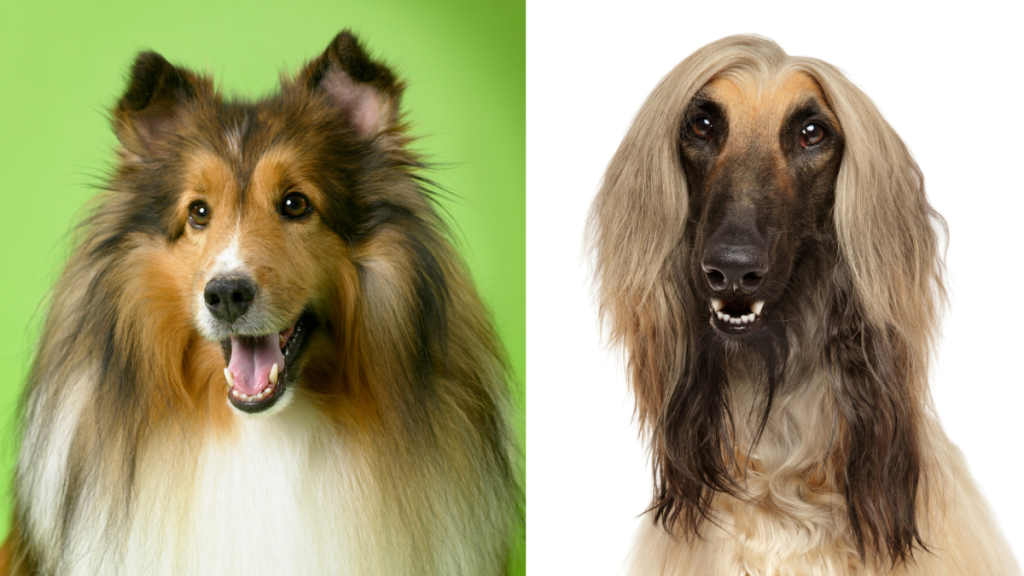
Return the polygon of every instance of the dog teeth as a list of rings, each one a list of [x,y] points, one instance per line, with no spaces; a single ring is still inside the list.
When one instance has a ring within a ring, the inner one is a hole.
[[[276,384],[278,380],[278,365],[276,362],[272,367],[269,377],[269,382],[272,384]]]
[[[763,307],[764,303],[763,301],[756,301],[751,307],[754,316],[759,316]]]
[[[716,312],[720,311],[724,307],[724,303],[722,300],[716,299],[712,299],[711,301],[712,309]]]
[[[716,311],[715,314],[720,321],[732,324],[746,324],[755,322],[758,316],[754,313],[743,315],[738,317],[734,317],[720,311]]]
[[[224,370],[224,374],[229,388],[233,388],[234,387],[234,383],[233,378],[230,372],[226,367]]]

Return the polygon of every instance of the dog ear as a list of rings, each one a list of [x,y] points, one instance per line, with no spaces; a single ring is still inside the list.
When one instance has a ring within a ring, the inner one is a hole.
[[[814,72],[841,124],[845,144],[843,162],[837,177],[833,217],[838,249],[825,315],[825,349],[840,426],[832,455],[841,476],[837,479],[846,499],[848,517],[862,557],[869,551],[887,556],[896,564],[910,559],[914,547],[925,547],[917,526],[917,505],[922,463],[919,432],[927,399],[928,365],[944,294],[938,236],[935,227],[945,225],[926,199],[921,172],[908,149],[868,97],[832,66],[814,61]]]
[[[148,51],[139,54],[132,67],[129,84],[113,113],[116,135],[126,151],[137,159],[165,157],[169,152],[172,141],[187,109],[195,105],[200,99],[208,97],[213,92],[211,82],[188,71],[175,67],[156,52]]]
[[[825,317],[825,345],[840,428],[829,459],[838,463],[838,483],[845,497],[848,515],[862,559],[867,551],[888,555],[894,564],[907,561],[915,544],[924,547],[916,522],[917,496],[922,466],[918,433],[922,397],[915,381],[922,374],[917,374],[911,346],[896,330],[873,325],[862,310],[853,288],[851,273],[846,263],[841,260],[834,272]]]
[[[349,30],[344,30],[336,36],[323,54],[308,64],[298,77],[297,82],[313,93],[324,93],[331,103],[345,118],[355,133],[364,138],[371,138],[394,127],[398,121],[399,102],[403,86],[395,77],[388,67],[371,59]]]

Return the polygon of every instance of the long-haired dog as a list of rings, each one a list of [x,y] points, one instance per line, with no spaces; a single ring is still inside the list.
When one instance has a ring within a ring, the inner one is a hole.
[[[656,490],[631,558],[632,574],[762,576],[907,574],[936,576],[1009,574],[1018,570],[959,454],[941,430],[928,402],[928,364],[945,296],[937,227],[945,225],[925,199],[922,176],[910,153],[870,100],[834,67],[818,60],[788,56],[773,41],[738,35],[712,43],[687,58],[659,83],[640,110],[609,166],[591,214],[590,230],[600,306],[614,341],[624,347],[641,430],[649,437]]]
[[[511,538],[522,524],[513,447],[507,423],[507,370],[502,347],[440,219],[400,121],[399,102],[403,87],[389,68],[369,57],[349,32],[342,32],[324,53],[282,83],[279,94],[254,102],[224,100],[209,78],[172,65],[155,52],[137,56],[127,89],[111,114],[120,145],[118,163],[54,292],[24,399],[23,443],[17,465],[14,527],[5,547],[7,568],[16,574],[503,574]]]

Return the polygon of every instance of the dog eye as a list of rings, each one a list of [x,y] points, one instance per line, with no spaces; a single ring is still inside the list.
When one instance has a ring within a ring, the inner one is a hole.
[[[710,119],[704,115],[695,119],[692,123],[692,129],[694,134],[701,139],[709,140],[712,136],[713,125]]]
[[[191,203],[188,219],[189,224],[194,228],[203,228],[209,223],[211,216],[211,211],[209,207],[205,202],[199,201]]]
[[[825,136],[825,132],[824,129],[815,124],[811,123],[804,127],[801,134],[800,143],[803,148],[814,146],[822,142]]]
[[[302,194],[293,192],[286,195],[281,205],[280,211],[282,215],[291,218],[299,218],[306,215],[310,209],[308,199]]]

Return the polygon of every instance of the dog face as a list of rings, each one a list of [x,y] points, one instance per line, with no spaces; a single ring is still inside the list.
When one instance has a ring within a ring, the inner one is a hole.
[[[136,193],[123,215],[136,232],[166,239],[155,258],[178,281],[167,300],[188,302],[192,325],[203,339],[223,350],[228,400],[239,411],[255,414],[284,404],[290,384],[297,384],[306,363],[338,363],[339,336],[358,296],[355,252],[378,245],[382,226],[415,213],[423,204],[422,194],[407,184],[406,169],[415,163],[402,149],[405,139],[395,130],[400,86],[387,68],[370,60],[350,34],[345,33],[294,78],[285,80],[280,95],[258,102],[224,102],[208,79],[171,65],[154,52],[140,55],[133,69],[130,86],[114,113],[115,128],[123,146],[119,180]]]
[[[769,322],[774,306],[782,299],[805,243],[814,242],[826,227],[844,147],[841,125],[829,107],[817,83],[805,73],[797,72],[778,78],[768,87],[738,73],[719,77],[702,88],[691,101],[680,130],[681,155],[690,194],[688,235],[690,271],[698,297],[710,307],[710,324],[719,335],[736,338],[756,332]]]
[[[191,272],[191,295],[193,322],[207,340],[223,343],[228,366],[225,372],[232,404],[245,412],[265,411],[281,398],[290,379],[297,379],[308,339],[325,316],[334,284],[332,268],[349,260],[344,243],[325,221],[327,198],[319,185],[307,176],[317,170],[308,160],[309,156],[291,145],[280,144],[261,152],[248,172],[228,157],[201,151],[187,159],[185,190],[178,203],[178,217],[184,224],[181,237],[172,245],[171,254]],[[227,141],[228,150],[236,147]],[[247,180],[243,189],[238,182]]]

